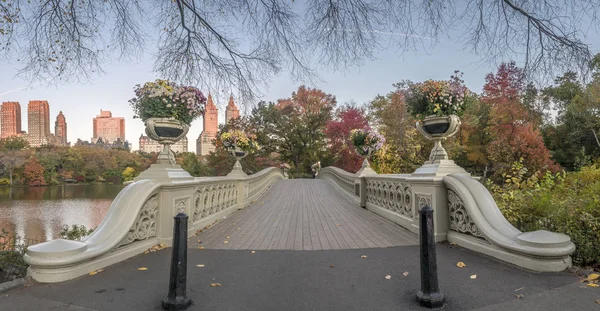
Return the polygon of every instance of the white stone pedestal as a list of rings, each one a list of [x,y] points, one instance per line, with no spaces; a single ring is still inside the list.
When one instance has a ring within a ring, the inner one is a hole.
[[[194,178],[186,171],[182,169],[180,165],[160,164],[152,164],[149,168],[138,175],[134,180],[135,181],[146,179],[159,180],[193,180]]]

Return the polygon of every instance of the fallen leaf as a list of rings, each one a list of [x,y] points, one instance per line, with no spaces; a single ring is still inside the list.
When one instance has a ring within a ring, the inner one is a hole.
[[[226,235],[226,239],[229,239],[231,237],[227,236]]]
[[[600,300],[596,300],[595,302],[600,305]]]
[[[390,278],[391,280],[391,275],[387,275],[385,278],[389,280]]]
[[[409,274],[409,272],[404,272],[403,274],[404,276],[408,276]]]
[[[256,253],[254,252],[256,251],[251,251],[252,254]]]
[[[585,284],[589,287],[600,287],[600,285],[593,283],[592,283]]]
[[[98,273],[105,271],[105,269],[100,269],[96,270],[97,274]]]
[[[450,246],[454,246],[458,245],[454,242],[450,243]]]
[[[364,259],[368,257],[366,255],[362,255],[361,258]]]
[[[203,246],[199,246],[199,249],[205,249],[205,247]]]
[[[477,275],[475,274],[473,275],[472,276],[471,274],[470,279],[476,279],[477,277]]]
[[[136,269],[139,271],[145,271],[149,269],[145,267],[141,267]]]
[[[197,243],[201,243],[201,240],[197,240]]]
[[[455,265],[460,268],[466,267],[466,264],[463,262],[459,262]]]
[[[218,287],[222,285],[219,283],[211,283],[210,286],[214,287]]]
[[[93,271],[88,274],[91,276],[96,275],[98,272],[97,271]]]
[[[223,240],[223,244],[227,244],[228,242],[226,239],[224,242]]]
[[[150,251],[145,251],[144,254],[148,254],[149,252]]]
[[[520,299],[524,297],[524,295],[522,294],[515,294],[515,297],[518,299]]]
[[[600,275],[596,273],[593,273],[591,274],[586,278],[590,281],[596,280],[600,278]]]
[[[202,268],[206,266],[203,264],[197,264],[199,265],[195,265],[200,268]]]
[[[336,224],[336,226],[340,226],[340,224]]]
[[[335,265],[330,265],[331,268],[335,267],[333,266]]]

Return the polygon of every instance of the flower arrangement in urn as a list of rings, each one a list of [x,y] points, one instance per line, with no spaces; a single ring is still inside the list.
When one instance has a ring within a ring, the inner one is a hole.
[[[366,128],[362,129],[355,129],[351,130],[350,135],[350,140],[355,148],[356,152],[363,157],[367,157],[380,150],[385,142],[385,138],[376,130],[371,128]]]
[[[439,81],[429,80],[418,83],[409,83],[407,89],[404,93],[406,102],[410,112],[414,116],[419,120],[426,116],[435,116],[455,115],[460,116],[464,110],[465,106],[465,98],[469,96],[469,92],[462,79],[462,73],[455,71],[454,75],[451,76],[450,80],[443,80]]]
[[[456,134],[461,124],[459,117],[465,109],[465,101],[471,94],[464,84],[462,77],[462,73],[456,70],[449,80],[441,81],[428,80],[421,83],[409,83],[406,91],[405,89],[405,100],[411,114],[418,119],[416,127],[425,137],[434,141],[434,147],[431,152],[429,159],[425,164],[431,164],[443,160],[448,160],[448,156],[446,150],[441,146],[441,141]]]
[[[254,151],[258,149],[258,146],[255,141],[256,137],[252,134],[248,134],[243,131],[234,129],[221,133],[220,138],[224,147],[230,154],[236,158],[236,163],[235,163],[232,171],[227,176],[234,177],[243,177],[247,175],[243,171],[239,160],[245,157],[249,153]]]
[[[151,118],[172,118],[182,122],[189,126],[193,120],[203,115],[205,110],[206,98],[202,92],[194,87],[180,85],[168,80],[157,79],[155,82],[146,82],[143,86],[139,85],[134,86],[134,90],[136,97],[129,101],[133,109],[135,114],[134,118],[141,118],[144,122]]]
[[[234,149],[239,149],[246,152],[250,152],[254,151],[259,148],[255,141],[256,137],[252,134],[248,134],[243,131],[239,130],[228,130],[230,131],[223,132],[220,137],[223,144],[225,148],[229,150]]]

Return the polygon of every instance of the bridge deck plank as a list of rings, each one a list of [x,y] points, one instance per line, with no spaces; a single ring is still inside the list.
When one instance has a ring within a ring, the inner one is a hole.
[[[203,246],[208,249],[289,250],[320,250],[385,247],[418,244],[418,237],[414,234],[374,213],[359,207],[327,181],[318,180],[285,180],[275,183],[271,189],[249,206],[220,221],[199,233],[197,239],[203,243],[199,245],[195,239],[190,243],[190,247]]]

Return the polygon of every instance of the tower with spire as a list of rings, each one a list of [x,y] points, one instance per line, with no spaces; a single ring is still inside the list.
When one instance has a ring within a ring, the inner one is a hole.
[[[226,125],[232,119],[240,118],[239,117],[240,113],[238,108],[235,104],[233,97],[233,95],[231,95],[229,101],[229,102],[226,108],[225,116],[226,120]]]
[[[204,115],[203,120],[203,130],[200,135],[196,141],[196,153],[199,155],[208,155],[211,151],[214,152],[216,148],[213,142],[218,132],[218,110],[216,106],[213,101],[211,94],[209,94],[208,97]]]

